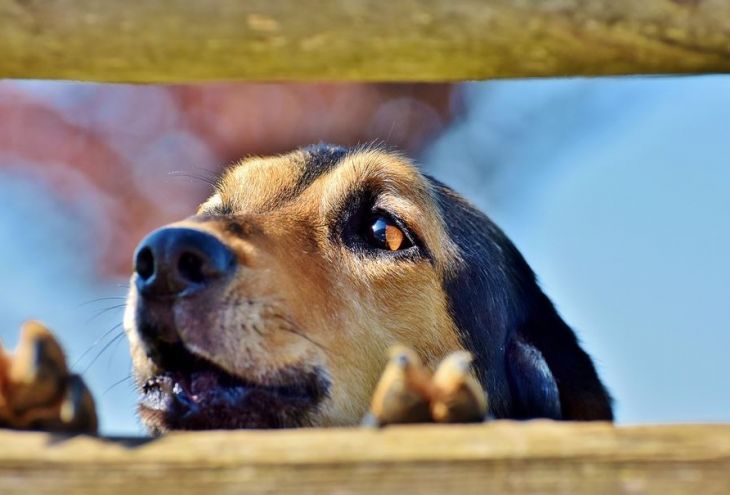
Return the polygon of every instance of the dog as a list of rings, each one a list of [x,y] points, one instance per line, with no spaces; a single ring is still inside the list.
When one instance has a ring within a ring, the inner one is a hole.
[[[222,175],[213,194],[193,216],[153,232],[138,245],[124,322],[141,396],[138,415],[153,434],[176,429],[263,428],[354,425],[363,417],[391,346],[400,343],[414,350],[427,366],[434,367],[446,354],[463,348],[473,353],[476,376],[489,397],[489,414],[495,418],[546,418],[572,420],[612,420],[612,402],[591,360],[537,283],[534,274],[516,248],[486,216],[441,182],[423,174],[404,156],[374,147],[350,149],[319,144],[279,156],[245,159]]]
[[[250,157],[233,166],[218,181],[214,192],[191,217],[151,232],[137,247],[124,319],[139,394],[139,418],[152,434],[180,430],[357,425],[366,413],[391,347],[402,344],[428,369],[435,369],[445,356],[466,349],[476,379],[487,395],[489,417],[519,419],[612,420],[612,399],[599,378],[592,361],[536,281],[535,275],[513,244],[485,215],[441,182],[421,173],[405,156],[373,146],[350,149],[321,144],[273,157]]]

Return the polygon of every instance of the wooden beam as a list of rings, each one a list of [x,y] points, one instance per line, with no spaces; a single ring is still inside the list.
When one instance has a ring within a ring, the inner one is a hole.
[[[445,493],[458,494],[589,493],[726,494],[730,483],[730,425],[696,425],[616,428],[607,424],[572,424],[543,421],[530,423],[498,422],[483,425],[390,427],[383,430],[347,429],[175,433],[156,440],[103,440],[87,437],[64,438],[38,433],[0,432],[0,494],[56,493],[91,494],[161,494],[266,493],[285,494],[328,493],[367,494]]]
[[[302,0],[0,0],[0,77],[143,82],[180,82],[222,80],[245,80],[442,81],[516,77],[729,72],[730,68],[730,2],[721,0]]]

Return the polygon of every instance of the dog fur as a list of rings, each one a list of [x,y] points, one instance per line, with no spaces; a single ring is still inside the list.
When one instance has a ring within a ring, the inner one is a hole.
[[[410,347],[431,369],[452,350],[467,349],[475,356],[476,375],[489,397],[489,414],[496,418],[548,418],[572,420],[612,420],[611,399],[598,376],[593,363],[536,282],[535,276],[516,248],[488,218],[447,186],[425,175],[402,155],[373,147],[350,149],[320,145],[273,157],[245,159],[224,173],[211,197],[191,217],[170,226],[202,231],[218,239],[235,254],[237,267],[233,278],[193,299],[176,300],[172,310],[173,331],[188,352],[249,383],[265,386],[285,384],[292,376],[312,375],[319,388],[318,402],[262,423],[260,413],[244,420],[183,423],[142,407],[141,418],[153,432],[178,428],[354,425],[363,417],[387,357],[387,348],[398,343]],[[140,320],[141,296],[135,288],[133,277],[124,321],[139,386],[165,369],[153,356]],[[394,251],[372,249],[362,238],[363,227],[374,214],[384,214],[402,228],[412,246]]]

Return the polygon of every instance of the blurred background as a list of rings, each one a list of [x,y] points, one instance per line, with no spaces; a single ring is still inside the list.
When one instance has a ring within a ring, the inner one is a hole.
[[[142,434],[134,415],[134,392],[121,320],[133,248],[148,230],[191,214],[211,189],[207,182],[227,165],[246,155],[285,152],[297,146],[320,142],[348,145],[375,141],[406,151],[427,171],[472,199],[506,231],[536,271],[543,286],[594,357],[615,399],[619,423],[730,421],[730,262],[730,78],[726,77],[503,81],[458,85],[270,84],[163,86],[102,85],[60,82],[0,81],[0,340],[13,348],[20,324],[29,317],[43,320],[61,336],[75,371],[83,374],[95,393],[105,434]]]

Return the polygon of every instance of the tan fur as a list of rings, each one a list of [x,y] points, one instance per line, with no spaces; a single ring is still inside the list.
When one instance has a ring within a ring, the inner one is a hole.
[[[477,422],[483,420],[488,410],[487,398],[484,389],[472,373],[471,366],[473,359],[471,353],[464,351],[456,351],[445,358],[433,374],[431,411],[433,419],[437,422]]]
[[[396,345],[389,350],[389,361],[379,380],[374,392],[370,408],[370,413],[378,425],[418,422],[426,422],[430,421],[431,379],[431,372],[423,366],[417,354],[406,346]]]
[[[13,354],[7,354],[0,345],[0,427],[9,427],[19,429],[43,429],[49,431],[78,432],[96,432],[98,424],[93,398],[79,376],[70,374],[63,351],[55,338],[44,325],[36,321],[29,321],[23,325],[19,342]]]
[[[357,423],[366,411],[390,347],[398,342],[415,350],[430,368],[448,353],[463,346],[449,313],[441,280],[458,259],[432,198],[428,183],[408,161],[397,155],[367,149],[346,156],[338,167],[318,178],[301,191],[295,189],[304,168],[303,151],[271,158],[252,158],[239,163],[223,176],[215,194],[199,208],[198,215],[177,224],[211,233],[235,252],[240,266],[235,279],[222,291],[193,306],[181,300],[176,310],[180,336],[190,350],[245,379],[268,384],[278,369],[295,366],[321,366],[327,371],[332,382],[330,397],[311,422],[318,425],[347,425]],[[402,262],[360,256],[331,238],[331,225],[348,195],[366,185],[381,191],[377,205],[394,212],[430,247],[434,261]],[[136,296],[133,289],[125,321],[138,376],[149,376],[155,368],[142,350],[134,330],[134,302]],[[225,209],[234,213],[224,219],[216,213]]]

